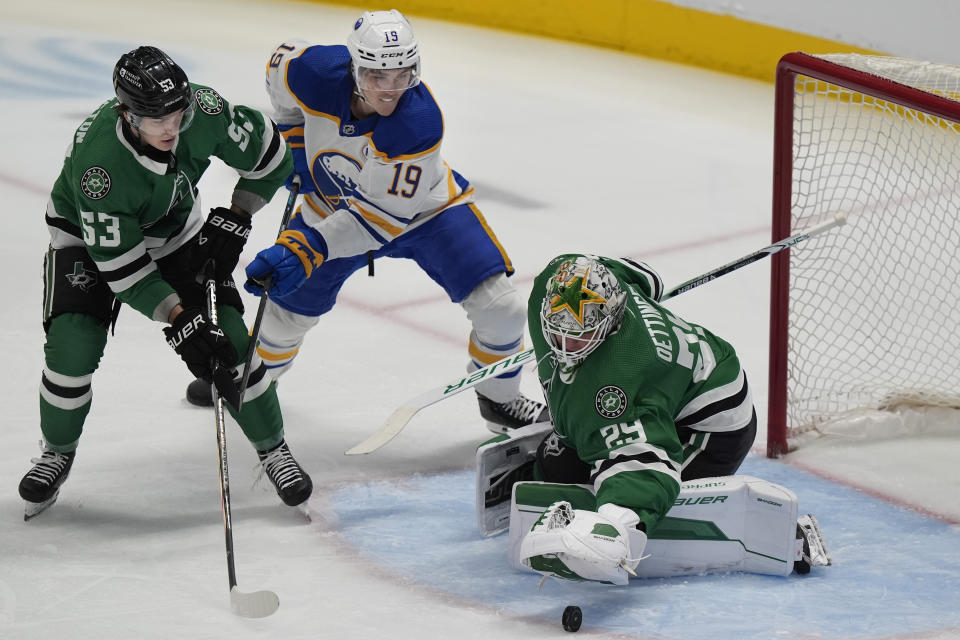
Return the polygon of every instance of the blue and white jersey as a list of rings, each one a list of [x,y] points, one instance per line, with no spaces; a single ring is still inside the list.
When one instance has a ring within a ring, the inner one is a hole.
[[[449,207],[473,202],[473,187],[445,163],[440,153],[444,127],[442,114],[428,87],[422,83],[404,92],[393,114],[385,117],[374,115],[357,121],[351,114],[350,106],[354,85],[350,70],[350,55],[345,45],[321,46],[293,39],[280,45],[268,63],[266,85],[278,125],[295,154],[302,148],[316,191],[305,193],[301,211],[304,221],[322,234],[329,250],[328,259],[351,256],[377,249]]]

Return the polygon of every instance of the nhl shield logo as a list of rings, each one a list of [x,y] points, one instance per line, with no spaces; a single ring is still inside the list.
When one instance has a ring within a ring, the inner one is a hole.
[[[97,165],[86,170],[82,176],[80,182],[80,186],[82,191],[86,197],[95,200],[101,199],[109,193],[111,186],[111,180],[109,174],[102,168]]]
[[[623,390],[616,386],[610,385],[602,388],[596,393],[595,406],[599,414],[604,417],[610,419],[616,418],[623,414],[627,406],[627,397]]]

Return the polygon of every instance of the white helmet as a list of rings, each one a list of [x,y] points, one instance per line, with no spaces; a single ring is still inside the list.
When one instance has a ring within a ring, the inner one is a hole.
[[[377,88],[382,90],[381,87],[366,86],[365,77],[368,70],[409,70],[409,73],[394,74],[404,82],[392,89],[399,91],[416,86],[420,80],[420,60],[418,44],[409,21],[397,10],[386,11],[364,12],[355,22],[353,30],[347,38],[347,47],[351,56],[351,66],[354,78],[360,89]]]
[[[612,333],[619,329],[625,306],[626,295],[614,274],[604,265],[595,259],[587,256],[580,256],[561,263],[547,283],[540,314],[542,332],[561,367],[561,375],[569,374]]]

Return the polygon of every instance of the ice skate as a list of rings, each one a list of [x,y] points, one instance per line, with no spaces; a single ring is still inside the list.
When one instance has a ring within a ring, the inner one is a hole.
[[[269,451],[258,451],[262,472],[266,474],[273,484],[279,496],[287,506],[296,506],[306,501],[312,493],[312,482],[310,476],[304,471],[293,457],[285,440]]]
[[[808,514],[798,518],[797,531],[797,537],[803,541],[801,558],[794,562],[794,571],[799,574],[806,574],[810,572],[812,566],[830,566],[833,562],[827,549],[817,521],[812,515]]]
[[[186,398],[189,403],[196,406],[205,407],[213,407],[212,392],[212,384],[206,381],[201,378],[197,378],[188,385],[186,392]]]
[[[549,414],[546,405],[519,394],[511,401],[503,403],[497,403],[479,393],[477,394],[481,416],[486,420],[488,429],[495,433],[505,433],[510,430],[536,423],[549,421]]]
[[[41,457],[32,459],[33,467],[21,480],[19,486],[19,493],[25,502],[24,520],[29,520],[54,504],[59,494],[59,488],[67,478],[75,457],[75,451],[63,454],[52,451],[44,448]]]

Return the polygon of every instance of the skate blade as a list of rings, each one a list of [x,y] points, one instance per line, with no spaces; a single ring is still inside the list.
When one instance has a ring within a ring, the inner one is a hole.
[[[829,552],[826,547],[825,542],[817,521],[814,516],[808,514],[799,518],[798,522],[806,540],[809,551],[809,555],[803,558],[810,566],[829,566],[833,563]]]
[[[24,521],[28,521],[30,520],[44,511],[55,503],[59,494],[59,488],[50,499],[40,503],[25,501]]]
[[[499,435],[507,434],[514,430],[504,425],[494,422],[487,420],[486,422],[486,426],[490,432]]]

